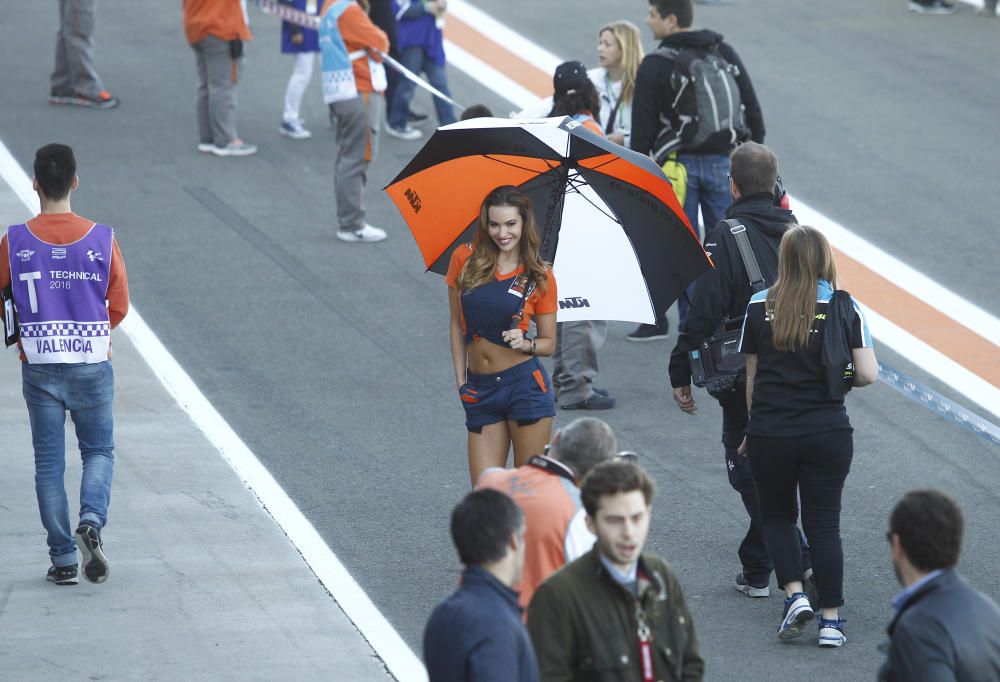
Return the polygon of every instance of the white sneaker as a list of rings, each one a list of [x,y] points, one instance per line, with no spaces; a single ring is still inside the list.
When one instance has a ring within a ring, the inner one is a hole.
[[[383,230],[366,223],[360,230],[352,231],[347,231],[337,230],[337,238],[342,241],[355,243],[360,242],[364,242],[373,243],[382,241],[387,238],[387,233]]]
[[[818,621],[819,630],[818,645],[822,647],[839,647],[846,643],[847,639],[843,631],[843,619],[830,620],[820,617]]]
[[[952,14],[958,11],[958,7],[954,4],[945,0],[929,0],[921,1],[911,0],[908,5],[909,10],[918,14],[933,15],[947,15]]]
[[[746,580],[743,570],[736,575],[735,582],[735,586],[737,591],[742,593],[751,598],[765,598],[769,596],[769,586],[757,587],[750,585]]]
[[[785,600],[784,618],[778,629],[778,638],[783,641],[787,641],[799,638],[803,633],[803,625],[814,618],[814,613],[805,594],[800,592],[794,594]]]
[[[305,128],[300,121],[291,122],[283,121],[278,129],[280,133],[294,139],[307,139],[312,136],[311,132]]]
[[[423,134],[421,131],[412,127],[407,124],[404,128],[395,128],[386,123],[385,130],[388,135],[403,140],[416,140],[422,138]]]
[[[197,147],[198,151],[202,153],[213,153],[215,148],[214,144],[210,143],[199,143]]]
[[[235,140],[223,147],[214,146],[211,151],[218,156],[224,157],[235,156],[248,156],[256,153],[257,149],[256,145],[246,143],[241,140]]]

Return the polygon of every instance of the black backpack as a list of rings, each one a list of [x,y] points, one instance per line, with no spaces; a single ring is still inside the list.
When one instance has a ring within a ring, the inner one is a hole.
[[[749,137],[744,105],[736,78],[739,74],[739,68],[722,57],[716,46],[709,49],[660,47],[651,54],[672,61],[674,65],[671,83],[675,96],[672,106],[673,116],[660,115],[665,127],[654,142],[653,157],[661,165],[670,153],[698,148],[706,144],[715,144],[732,147]]]

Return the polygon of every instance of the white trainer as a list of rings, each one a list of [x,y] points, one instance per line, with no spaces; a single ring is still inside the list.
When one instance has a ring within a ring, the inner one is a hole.
[[[283,121],[278,129],[280,133],[293,139],[307,139],[311,137],[312,133],[304,127],[300,121],[291,122]]]
[[[423,137],[423,132],[408,125],[402,128],[396,128],[387,124],[386,123],[385,129],[386,133],[390,136],[398,139],[411,141],[419,139]]]
[[[807,596],[800,592],[794,594],[785,600],[784,618],[778,629],[778,638],[783,641],[787,641],[799,638],[803,633],[803,625],[813,619],[815,614],[809,603]]]
[[[356,243],[362,242],[373,243],[382,241],[387,238],[387,234],[384,230],[365,223],[364,228],[354,231],[347,231],[337,230],[337,238],[342,241]]]

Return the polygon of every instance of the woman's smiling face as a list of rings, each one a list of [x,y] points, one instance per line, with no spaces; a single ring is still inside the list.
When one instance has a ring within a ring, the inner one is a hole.
[[[522,235],[523,223],[519,209],[513,206],[499,205],[488,208],[488,234],[503,255],[516,252]]]

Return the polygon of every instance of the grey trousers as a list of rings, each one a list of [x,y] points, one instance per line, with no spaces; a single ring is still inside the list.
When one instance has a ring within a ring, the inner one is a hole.
[[[223,147],[238,138],[235,124],[237,100],[236,89],[242,60],[233,60],[230,55],[229,43],[213,36],[207,36],[204,40],[191,46],[195,53],[198,79],[196,95],[196,106],[200,143]]]
[[[593,383],[599,372],[597,352],[605,343],[608,331],[608,321],[582,321],[558,323],[557,340],[552,376],[557,402],[562,407],[581,402],[590,398],[593,394]]]
[[[368,166],[376,158],[378,150],[378,127],[381,116],[383,97],[380,93],[363,92],[353,99],[329,104],[330,116],[336,127],[336,141],[338,148],[334,179],[337,207],[338,229],[345,232],[361,230],[365,224],[364,191],[366,183]]]
[[[94,99],[105,89],[94,65],[94,53],[93,38],[96,22],[96,0],[59,0],[60,26],[57,34],[55,56],[55,68],[50,78],[51,94],[62,96],[75,94]]]

